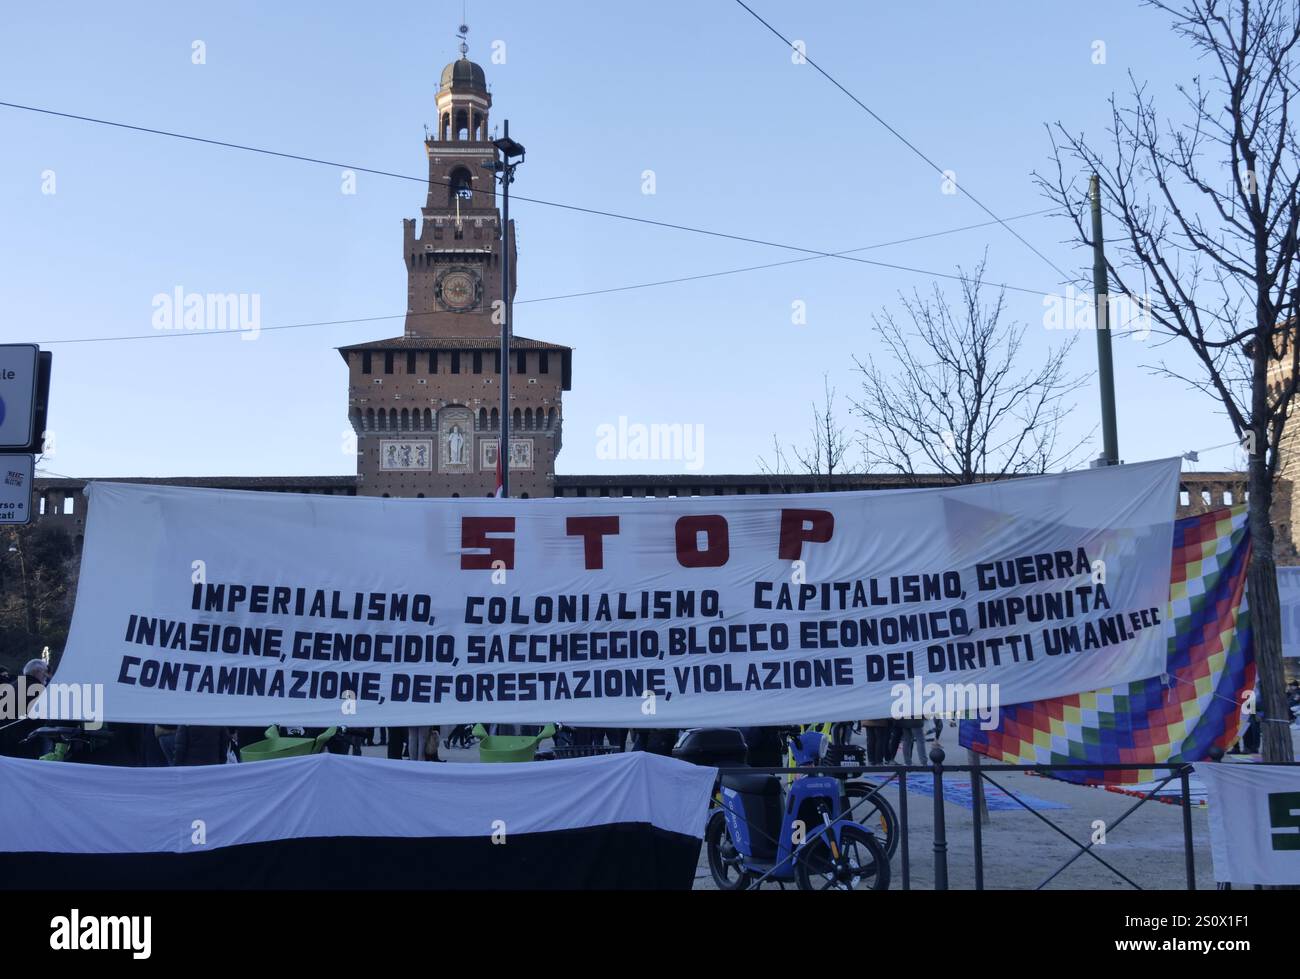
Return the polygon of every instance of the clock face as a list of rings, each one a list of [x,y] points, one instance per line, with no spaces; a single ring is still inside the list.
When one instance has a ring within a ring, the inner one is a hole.
[[[455,270],[444,274],[439,281],[440,300],[448,309],[459,310],[471,308],[476,304],[478,296],[478,279],[471,271]]]

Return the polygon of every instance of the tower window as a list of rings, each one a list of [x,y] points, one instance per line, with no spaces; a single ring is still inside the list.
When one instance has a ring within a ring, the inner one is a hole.
[[[384,374],[392,374],[394,371],[394,356],[392,351],[386,351],[384,354]]]
[[[370,374],[372,371],[372,354],[368,351],[362,351],[362,374]]]
[[[527,363],[526,352],[522,351],[517,352],[516,374],[526,374],[527,370],[526,363]]]
[[[478,374],[482,374],[482,352],[475,350],[472,355],[472,365],[473,373]]]
[[[499,375],[501,372],[501,353],[499,348],[493,352],[494,373]]]
[[[451,355],[451,374],[460,374],[460,355],[459,351],[453,351]]]
[[[539,353],[539,365],[538,369],[540,374],[545,374],[549,372],[549,356],[547,352],[544,351]]]
[[[438,371],[437,351],[430,351],[428,355],[428,369],[430,374],[436,374]]]
[[[472,176],[466,167],[457,167],[451,172],[449,180],[449,204],[454,206],[457,199],[466,202],[470,201],[473,195]]]
[[[406,374],[414,374],[416,371],[416,351],[408,351],[406,361]]]

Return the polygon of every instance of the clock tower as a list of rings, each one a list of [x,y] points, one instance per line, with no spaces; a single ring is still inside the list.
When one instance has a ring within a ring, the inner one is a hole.
[[[436,100],[437,128],[425,141],[429,181],[419,234],[412,219],[404,221],[404,253],[408,274],[408,307],[405,332],[407,336],[500,336],[501,252],[508,247],[514,257],[513,226],[503,229],[496,201],[494,171],[496,149],[489,136],[489,112],[492,102],[483,69],[463,56],[444,68]]]
[[[500,435],[500,384],[502,368],[510,371],[510,445],[507,452],[512,496],[553,496],[555,458],[561,447],[561,397],[571,384],[571,349],[515,335],[509,365],[499,363],[503,298],[501,269],[504,249],[510,249],[510,271],[516,269],[514,223],[504,227],[497,207],[494,168],[498,153],[488,130],[492,99],[482,67],[469,60],[462,27],[461,57],[443,69],[436,98],[437,126],[424,142],[428,166],[428,190],[418,230],[414,219],[404,220],[403,253],[409,283],[403,336],[340,348],[349,369],[349,418],[356,437],[360,494],[383,496],[490,496],[495,492]]]

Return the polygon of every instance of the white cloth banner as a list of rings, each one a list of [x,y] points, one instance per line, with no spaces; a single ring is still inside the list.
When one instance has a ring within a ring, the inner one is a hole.
[[[1277,573],[1282,631],[1283,655],[1287,657],[1300,657],[1300,567],[1277,567]]]
[[[702,838],[717,770],[639,751],[591,758],[521,764],[428,764],[324,754],[257,763],[163,768],[127,768],[0,758],[0,852],[97,853],[187,852],[277,840],[323,837],[388,837],[411,838],[484,837],[501,820],[515,834],[547,833],[624,823],[646,823],[668,832]],[[205,831],[199,843],[193,833],[194,814],[202,814]]]
[[[928,711],[957,694],[988,703],[1017,703],[1106,687],[1155,675],[1164,669],[1172,530],[1180,464],[1164,461],[960,487],[911,491],[675,499],[382,499],[281,494],[93,483],[75,614],[46,715],[76,694],[109,720],[197,724],[408,725],[483,721],[675,728],[887,717],[901,700]]]
[[[1212,857],[1216,881],[1235,884],[1300,885],[1300,767],[1227,763],[1200,763],[1194,768],[1207,786]]]

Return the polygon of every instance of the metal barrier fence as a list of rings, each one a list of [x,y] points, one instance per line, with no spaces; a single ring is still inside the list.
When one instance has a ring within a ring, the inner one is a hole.
[[[1176,778],[1179,782],[1178,804],[1182,807],[1183,853],[1187,890],[1196,890],[1195,858],[1191,812],[1190,763],[1012,765],[997,763],[947,765],[942,747],[930,750],[931,765],[854,765],[787,767],[720,767],[721,774],[830,775],[841,779],[876,773],[890,776],[878,787],[881,791],[896,780],[899,792],[898,819],[901,889],[911,889],[907,778],[898,777],[906,774],[928,776],[933,779],[933,842],[935,889],[948,890],[948,843],[944,805],[944,777],[951,773],[971,773],[972,801],[974,812],[972,836],[976,890],[984,890],[984,847],[980,811],[984,782],[988,782],[1078,848],[1076,852],[1038,886],[1039,890],[1085,854],[1092,857],[1136,890],[1143,888],[1095,851],[1092,841],[1083,844],[1024,800],[989,776],[1006,772],[1029,772],[1041,774],[1064,771],[1114,772],[1129,771],[1163,771],[1169,773],[1107,827],[1112,830]]]

